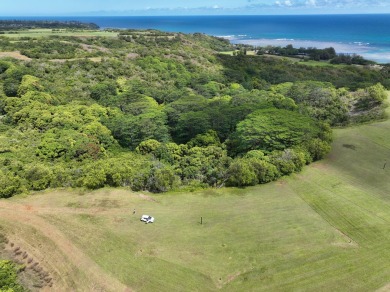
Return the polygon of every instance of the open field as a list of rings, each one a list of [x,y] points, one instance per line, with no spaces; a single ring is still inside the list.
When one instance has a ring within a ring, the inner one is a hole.
[[[116,32],[105,31],[95,30],[69,30],[63,29],[59,30],[45,29],[31,29],[27,30],[9,31],[0,35],[3,36],[13,38],[28,37],[35,38],[51,36],[65,36],[88,37],[92,37],[96,36],[105,37],[115,37],[119,34]]]
[[[314,66],[327,67],[325,66],[332,67],[337,67],[346,66],[348,65],[342,64],[331,64],[330,62],[326,61],[320,61],[308,60],[304,61],[297,59],[295,60],[299,62],[299,64],[301,64],[310,66]]]
[[[331,64],[330,62],[326,61],[305,60],[305,61],[300,58],[289,57],[285,56],[281,56],[266,54],[258,56],[264,57],[280,59],[284,60],[288,60],[292,62],[310,66],[327,67],[338,67],[347,66],[344,64]],[[235,51],[225,51],[223,52],[219,52],[219,54],[233,56]],[[256,56],[257,54],[253,51],[247,51],[247,55]]]
[[[52,278],[52,288],[61,291],[79,290],[86,291],[201,291],[388,291],[390,286],[390,139],[390,120],[351,128],[335,130],[335,142],[328,158],[305,168],[303,172],[270,184],[243,189],[210,190],[191,193],[175,193],[156,195],[117,189],[105,189],[93,192],[58,190],[0,201],[0,226],[9,241],[4,247],[12,255],[15,245],[30,255]],[[143,224],[138,219],[143,213],[153,215],[157,220],[152,224]]]
[[[219,52],[220,54],[232,56],[233,56],[235,51],[237,53],[240,51],[238,50],[234,51],[225,51]],[[248,52],[247,50],[247,55],[251,55],[254,56],[256,55],[255,51],[249,50]]]

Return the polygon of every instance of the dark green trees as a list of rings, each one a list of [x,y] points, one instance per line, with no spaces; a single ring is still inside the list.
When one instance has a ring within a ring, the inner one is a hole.
[[[32,40],[11,42],[1,37],[0,47],[9,51],[23,51],[31,57],[30,61],[0,60],[0,197],[9,197],[18,193],[40,190],[51,187],[79,187],[94,189],[109,186],[161,192],[182,188],[191,190],[202,187],[243,186],[264,183],[301,170],[304,165],[324,157],[330,149],[331,131],[329,125],[341,125],[383,117],[386,91],[378,82],[390,86],[388,68],[378,68],[331,66],[309,66],[283,58],[244,55],[220,57],[214,49],[233,50],[227,41],[199,34],[189,35],[147,31],[139,32],[131,30],[120,32],[119,38],[87,37],[83,38],[69,37],[42,38],[39,42]],[[328,58],[336,53],[331,49],[322,50],[320,58]],[[286,54],[296,54],[304,51],[288,46],[284,49]]]
[[[317,123],[310,118],[302,115],[297,112],[278,109],[267,109],[257,111],[247,116],[248,117],[237,125],[237,129],[232,141],[232,147],[239,153],[245,153],[251,150],[262,150],[266,152],[271,152],[274,150],[281,150],[299,145],[318,136],[319,131]]]

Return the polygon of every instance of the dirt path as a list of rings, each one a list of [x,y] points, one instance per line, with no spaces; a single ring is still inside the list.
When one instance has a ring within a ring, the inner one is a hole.
[[[386,292],[390,291],[390,283],[381,288],[375,291],[378,292]]]
[[[103,270],[81,250],[76,246],[58,229],[41,218],[31,209],[30,210],[23,205],[4,201],[0,201],[0,217],[15,222],[31,226],[48,238],[53,241],[57,248],[64,254],[71,263],[79,269],[82,270],[93,285],[90,289],[92,291],[133,291],[129,288],[115,278],[109,275]]]

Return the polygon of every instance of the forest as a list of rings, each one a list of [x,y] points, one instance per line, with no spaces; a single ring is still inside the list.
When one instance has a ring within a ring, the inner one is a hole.
[[[36,29],[44,28],[55,29],[99,29],[98,25],[91,23],[86,23],[75,21],[51,21],[47,20],[43,21],[30,20],[0,20],[0,32],[5,31],[13,31],[17,30]]]
[[[241,187],[269,182],[301,170],[304,166],[322,158],[329,152],[332,140],[332,128],[383,119],[387,90],[390,86],[390,71],[388,66],[337,65],[317,66],[294,62],[286,58],[264,55],[251,56],[243,55],[230,56],[219,53],[236,49],[226,40],[197,33],[193,34],[171,33],[149,30],[120,30],[115,37],[55,36],[8,38],[4,36],[0,37],[1,52],[20,52],[27,60],[5,57],[0,60],[0,198],[50,188],[77,188],[96,189],[108,186],[160,192],[229,186]]]

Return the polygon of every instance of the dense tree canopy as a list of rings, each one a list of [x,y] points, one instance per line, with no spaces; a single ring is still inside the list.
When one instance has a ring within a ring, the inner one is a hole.
[[[319,129],[315,121],[310,118],[299,113],[280,109],[268,109],[266,110],[259,110],[247,116],[246,119],[238,123],[236,132],[233,136],[235,141],[232,141],[233,148],[240,153],[245,153],[251,150],[261,150],[265,152],[270,152],[274,150],[281,150],[300,145],[318,136]]]
[[[180,188],[190,190],[203,187],[243,186],[269,182],[281,176],[300,171],[304,165],[324,157],[330,149],[331,135],[330,125],[342,125],[382,118],[384,114],[385,88],[390,86],[388,69],[351,66],[309,66],[282,59],[259,56],[221,56],[217,51],[233,50],[233,46],[225,40],[200,34],[185,34],[148,31],[127,30],[118,32],[118,37],[77,37],[61,36],[10,40],[5,37],[0,38],[0,48],[4,51],[19,51],[30,58],[23,61],[10,58],[0,61],[0,197],[6,198],[18,193],[41,190],[51,187],[81,187],[93,189],[109,186],[163,192]]]

